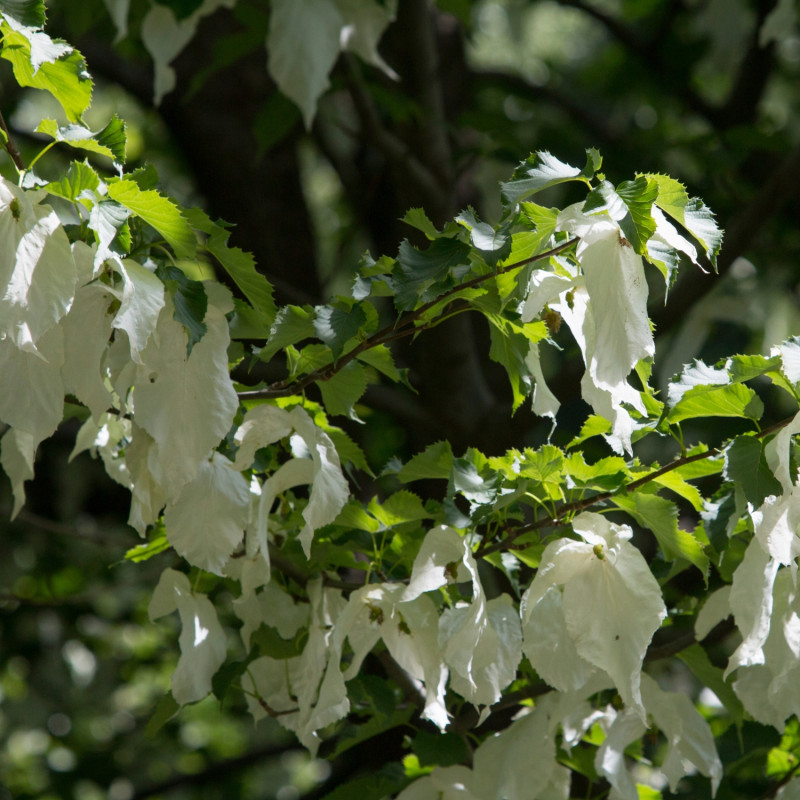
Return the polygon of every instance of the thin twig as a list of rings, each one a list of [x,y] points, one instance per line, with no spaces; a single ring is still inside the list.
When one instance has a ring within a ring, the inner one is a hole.
[[[328,380],[365,351],[375,347],[419,332],[434,326],[453,313],[445,308],[440,316],[419,326],[414,324],[427,312],[462,291],[479,285],[484,282],[533,262],[549,258],[565,250],[576,242],[578,238],[573,238],[549,250],[506,266],[494,272],[478,276],[448,290],[438,297],[402,317],[396,322],[386,326],[369,337],[347,353],[341,356],[337,362],[318,369],[293,382],[280,381],[264,389],[240,392],[237,396],[243,400],[264,399],[291,396],[299,393],[314,382]],[[462,311],[469,307],[465,306],[457,310]]]
[[[509,550],[517,539],[527,533],[547,527],[556,527],[567,524],[565,518],[610,499],[620,494],[620,490],[601,492],[584,499],[563,504],[553,515],[522,525],[514,526],[504,538],[498,541],[479,547],[473,556],[480,558],[495,552]],[[628,484],[624,488],[625,493],[630,493],[661,476],[690,463],[722,455],[724,447],[717,447],[705,452],[679,458],[667,465],[647,474]],[[795,417],[789,417],[755,434],[755,438],[762,438],[779,430],[791,422]]]
[[[4,117],[0,111],[0,126],[4,132],[6,140],[5,144],[5,148],[13,162],[19,172],[24,172],[26,169],[24,162],[12,138]]]

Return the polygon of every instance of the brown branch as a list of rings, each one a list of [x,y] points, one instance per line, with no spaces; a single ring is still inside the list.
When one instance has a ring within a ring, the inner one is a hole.
[[[444,308],[440,316],[421,325],[414,325],[426,312],[441,304],[446,304],[449,299],[463,290],[477,286],[484,282],[533,262],[546,259],[563,251],[575,243],[578,238],[573,238],[547,251],[516,262],[491,273],[478,276],[448,290],[438,297],[402,317],[395,323],[385,326],[344,355],[335,363],[318,369],[293,382],[288,383],[281,381],[264,389],[240,392],[237,397],[244,400],[263,399],[291,396],[297,394],[314,382],[328,380],[365,351],[386,343],[418,333],[423,330],[429,329],[453,314],[453,309]],[[457,309],[458,312],[465,310],[470,306],[465,304]]]
[[[15,166],[19,172],[24,172],[26,169],[25,165],[19,152],[15,145],[4,117],[0,112],[0,125],[5,135],[5,148]]]
[[[604,492],[579,500],[563,504],[555,514],[526,524],[514,526],[504,538],[491,544],[481,545],[474,553],[475,558],[481,558],[495,552],[508,550],[514,546],[514,542],[524,534],[549,527],[558,527],[567,524],[565,518],[610,499],[622,493],[620,489]],[[624,493],[629,493],[665,474],[693,462],[720,456],[723,452],[724,447],[716,447],[705,452],[679,458],[667,465],[647,474],[624,486]],[[791,416],[755,434],[754,438],[760,439],[777,431],[789,424],[795,418]]]

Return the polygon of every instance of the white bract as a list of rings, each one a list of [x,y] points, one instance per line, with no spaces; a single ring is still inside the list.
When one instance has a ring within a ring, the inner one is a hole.
[[[541,565],[531,585],[522,598],[523,651],[537,670],[541,664],[542,671],[565,688],[577,688],[580,679],[590,677],[590,667],[600,668],[611,677],[624,701],[644,720],[644,711],[639,688],[642,664],[646,649],[667,613],[659,587],[640,552],[628,542],[633,532],[628,526],[614,525],[598,514],[584,512],[573,520],[573,528],[585,541],[581,542],[563,538],[548,545],[542,556]],[[555,655],[546,653],[538,644],[541,637],[556,645]],[[570,642],[554,633],[555,628],[563,623]],[[551,589],[562,592],[561,604],[554,600]],[[576,664],[572,660],[576,653],[583,661]],[[559,668],[564,671],[564,679],[557,678]],[[543,601],[547,604],[537,613],[537,608]]]
[[[226,652],[225,634],[219,622],[213,605],[205,595],[193,593],[187,576],[170,568],[163,572],[149,605],[149,617],[153,620],[177,610],[182,624],[180,639],[181,656],[171,680],[172,693],[176,701],[181,705],[197,701],[205,697],[211,690],[211,679],[225,660]]]

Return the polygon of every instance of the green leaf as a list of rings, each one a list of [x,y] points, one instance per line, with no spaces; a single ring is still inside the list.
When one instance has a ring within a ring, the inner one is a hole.
[[[439,733],[433,733],[423,730],[418,731],[411,744],[412,751],[417,755],[420,766],[437,766],[444,767],[461,763],[468,758],[467,747],[464,740],[460,735],[451,732]]]
[[[422,232],[430,241],[438,238],[440,234],[425,212],[423,208],[410,208],[401,219],[401,221]]]
[[[704,648],[699,644],[695,643],[677,654],[678,658],[685,663],[700,681],[702,685],[711,689],[729,713],[736,726],[740,728],[744,720],[744,710],[742,704],[729,683],[724,680],[723,671],[712,664]]]
[[[278,312],[270,329],[270,335],[265,347],[260,351],[259,358],[263,361],[268,362],[280,351],[290,345],[315,336],[314,319],[314,312],[309,308],[289,305],[284,307]]]
[[[321,380],[317,381],[326,410],[330,416],[345,415],[356,421],[360,421],[354,410],[354,405],[363,395],[367,387],[367,379],[364,367],[356,361],[351,361],[327,380]]]
[[[656,495],[637,492],[631,494],[612,497],[612,502],[627,513],[641,525],[653,533],[666,560],[684,559],[695,565],[707,577],[709,562],[701,545],[692,534],[678,527],[678,510],[676,505],[670,501]]]
[[[105,128],[98,132],[94,133],[81,125],[75,124],[59,127],[56,121],[51,119],[43,119],[35,130],[39,133],[44,133],[56,141],[68,146],[108,157],[118,166],[124,164],[126,157],[126,132],[125,123],[115,115]]]
[[[693,508],[697,511],[702,511],[704,507],[704,499],[697,487],[687,482],[676,470],[672,470],[661,475],[653,479],[653,482],[658,484],[674,492],[692,504]]]
[[[400,490],[381,502],[374,498],[369,503],[368,510],[382,525],[388,528],[411,521],[417,521],[431,518],[431,514],[426,510],[418,496],[407,490]]]
[[[212,691],[215,697],[222,703],[228,691],[234,683],[238,683],[240,679],[246,672],[249,665],[259,654],[258,649],[253,649],[246,659],[233,662],[226,662],[212,677]]]
[[[470,231],[470,238],[473,245],[482,255],[487,264],[493,266],[508,256],[511,250],[510,223],[503,225],[496,229],[491,225],[480,221],[471,206],[454,219]]]
[[[110,247],[117,252],[125,253],[129,252],[131,245],[131,236],[128,221],[130,215],[127,209],[114,201],[108,200],[100,200],[91,207],[89,226],[95,233],[98,243],[106,247]]]
[[[666,421],[672,423],[699,417],[738,417],[758,420],[763,412],[763,406],[754,391],[740,383],[725,385],[713,385],[697,386],[686,391],[678,402],[667,414]]]
[[[736,436],[725,451],[725,465],[723,475],[725,479],[733,482],[742,489],[748,502],[757,508],[763,504],[765,498],[771,495],[780,496],[783,492],[782,485],[769,468],[765,455],[765,445],[762,441],[751,436]]]
[[[100,180],[98,175],[90,165],[84,162],[71,162],[66,174],[57,181],[46,184],[45,189],[50,194],[72,201],[76,201],[84,191],[94,192],[98,189]]]
[[[179,712],[180,706],[170,692],[162,697],[155,709],[145,728],[145,737],[149,739],[153,739],[161,728]]]
[[[273,288],[264,275],[258,272],[253,255],[235,247],[229,247],[228,242],[230,234],[226,228],[227,224],[222,221],[214,222],[201,209],[186,209],[182,212],[194,228],[208,235],[205,246],[231,278],[254,308],[265,320],[266,324],[272,324],[276,314],[276,308],[273,296]]]
[[[606,435],[611,429],[611,425],[610,421],[597,415],[590,415],[584,423],[578,435],[571,440],[566,449],[572,449],[578,446],[588,439],[598,435]]]
[[[471,502],[481,505],[490,504],[494,502],[497,496],[500,479],[495,471],[485,466],[486,458],[471,448],[466,456],[453,461],[452,480],[454,490],[461,494]]]
[[[780,356],[774,356],[770,358],[760,355],[735,355],[725,361],[724,365],[733,382],[745,382],[768,372],[780,370],[782,361]],[[723,366],[722,362],[716,366]]]
[[[441,441],[428,446],[425,450],[411,458],[398,473],[398,478],[402,481],[408,483],[416,480],[427,479],[449,479],[453,465],[453,454],[449,441]]]
[[[45,23],[46,13],[44,0],[0,0],[0,14],[12,18],[22,25],[31,28],[42,28]]]
[[[173,266],[160,268],[155,272],[172,292],[174,308],[173,318],[185,327],[188,335],[187,348],[187,358],[191,353],[193,347],[206,333],[207,327],[204,321],[207,312],[208,300],[206,292],[202,282],[190,280],[184,272],[179,268]]]
[[[68,119],[73,122],[79,122],[82,115],[91,103],[93,84],[88,74],[83,56],[76,50],[57,40],[51,40],[48,53],[41,40],[37,38],[37,50],[45,60],[37,66],[32,62],[31,43],[23,33],[13,29],[4,21],[0,27],[3,37],[3,45],[0,56],[11,62],[16,80],[22,86],[49,91],[60,103]],[[37,31],[37,37],[50,38]]]
[[[530,350],[531,344],[526,337],[512,330],[500,316],[487,314],[486,317],[491,324],[489,330],[491,346],[488,354],[492,360],[504,367],[508,376],[512,391],[512,413],[516,412],[522,403],[531,393],[533,389],[533,377],[527,365],[525,360]]]
[[[657,206],[678,222],[697,239],[704,249],[707,257],[715,268],[723,237],[723,232],[718,226],[712,213],[699,198],[689,198],[685,188],[680,182],[668,176],[656,174],[646,175],[658,184],[658,196],[655,201]]]
[[[276,628],[263,623],[252,633],[250,639],[250,647],[257,647],[261,655],[276,659],[286,659],[298,656],[303,653],[308,637],[308,631],[303,627],[290,639],[285,639],[281,637]]]
[[[468,264],[470,246],[456,238],[444,237],[436,239],[424,252],[416,249],[406,239],[401,243],[397,260],[398,266],[396,304],[399,309],[406,310],[413,308],[419,298],[423,296],[430,287],[441,282],[448,277],[452,268]]]
[[[257,144],[256,158],[260,160],[266,154],[286,138],[300,121],[300,114],[297,106],[279,91],[274,91],[264,102],[255,116],[252,127]],[[199,73],[193,80],[192,89],[199,85],[204,76]],[[248,31],[243,33],[241,39],[248,40],[252,34]],[[237,61],[241,56],[241,49],[236,57]],[[258,41],[262,45],[263,40]]]
[[[522,199],[542,190],[561,183],[574,180],[582,181],[588,184],[588,180],[580,169],[563,163],[546,151],[541,151],[531,155],[517,166],[510,180],[501,184],[501,192],[504,209],[508,210],[512,208]]]
[[[147,542],[133,547],[126,551],[124,558],[135,563],[140,563],[148,560],[154,556],[170,548],[170,544],[167,539],[165,529],[162,525],[151,533],[150,538]]]
[[[657,184],[644,176],[638,176],[636,180],[621,183],[616,189],[607,181],[602,181],[587,197],[583,210],[586,213],[608,210],[617,221],[626,239],[637,253],[641,255],[647,253],[646,243],[655,231],[655,224],[651,214],[652,206],[657,194]],[[627,211],[623,216],[619,216],[624,207]]]
[[[348,308],[342,305],[332,306],[316,306],[316,315],[313,325],[318,338],[328,346],[333,353],[334,361],[338,360],[347,342],[358,334],[361,329],[366,323],[366,316],[362,307],[357,303]]]
[[[656,225],[652,217],[652,207],[658,193],[657,183],[643,175],[639,175],[634,181],[625,181],[617,186],[616,191],[628,208],[630,214],[620,221],[620,226],[637,253],[644,255],[647,249],[646,242],[655,233]]]
[[[599,460],[591,465],[586,463],[582,453],[576,452],[569,455],[566,459],[564,465],[566,474],[578,488],[589,488],[601,491],[607,491],[619,488],[631,475],[624,459],[618,456],[610,456]]]
[[[367,349],[357,356],[358,360],[372,367],[393,381],[405,384],[409,386],[407,378],[407,370],[401,370],[396,367],[392,353],[386,345],[381,345]]]
[[[331,792],[325,795],[321,800],[352,800],[356,798],[360,800],[382,800],[401,791],[410,781],[399,764],[388,764],[377,770],[361,776],[340,785]]]
[[[158,231],[172,247],[178,257],[192,259],[196,251],[196,240],[193,230],[177,205],[154,190],[142,190],[134,180],[123,179],[107,182],[108,196],[139,217]]]

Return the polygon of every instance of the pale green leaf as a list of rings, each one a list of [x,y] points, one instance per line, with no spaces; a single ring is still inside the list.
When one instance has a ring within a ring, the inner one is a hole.
[[[172,247],[178,257],[190,259],[194,257],[197,245],[193,230],[175,203],[154,190],[142,190],[134,180],[124,179],[107,182],[108,196],[142,219],[158,231]]]
[[[23,26],[33,28],[40,28],[44,27],[46,12],[44,0],[0,0],[0,12],[3,16],[10,17]]]
[[[449,441],[440,441],[430,446],[410,459],[398,473],[398,478],[402,481],[408,483],[416,480],[441,478],[449,479],[453,464],[453,454]]]
[[[544,189],[566,181],[577,180],[588,182],[582,173],[581,169],[563,163],[546,151],[541,151],[531,155],[517,166],[510,180],[501,184],[501,192],[505,208],[511,208],[524,198]]]
[[[273,288],[263,274],[259,272],[253,256],[239,248],[228,246],[230,233],[226,228],[226,223],[219,221],[215,223],[200,209],[184,209],[183,213],[193,227],[209,236],[205,243],[206,249],[216,258],[266,324],[272,324],[275,317],[275,303],[273,297]]]
[[[706,577],[709,563],[701,545],[691,533],[678,527],[678,510],[674,503],[656,495],[636,492],[632,494],[614,496],[613,503],[625,511],[641,525],[653,533],[666,560],[684,559],[694,564]]]
[[[4,39],[1,56],[11,62],[16,80],[20,85],[49,91],[60,103],[69,121],[78,122],[91,102],[93,83],[86,70],[86,65],[82,55],[76,50],[47,36],[43,32],[25,28],[13,30],[6,21],[0,26]]]
[[[344,368],[339,370],[330,379],[317,381],[326,410],[330,416],[344,415],[359,422],[358,417],[354,410],[354,406],[363,395],[367,387],[366,373],[363,365],[355,361],[351,361]]]

